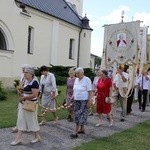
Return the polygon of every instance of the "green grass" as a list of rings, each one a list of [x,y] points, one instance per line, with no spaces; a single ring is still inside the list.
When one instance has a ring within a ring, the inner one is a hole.
[[[0,128],[3,128],[12,127],[16,125],[17,115],[17,111],[18,97],[16,91],[17,90],[10,90],[12,91],[8,91],[8,98],[6,100],[0,101]],[[64,86],[58,86],[58,90],[61,91],[57,98],[58,103],[61,104],[63,103],[65,97],[65,93],[66,87]],[[57,113],[60,119],[66,118],[67,114],[67,110],[65,109],[60,109],[62,110],[58,110]],[[48,113],[47,117],[47,121],[50,121],[54,119],[52,115],[52,113]],[[39,117],[39,122],[41,121],[41,117]],[[40,115],[40,110],[41,110],[39,106],[39,113]]]
[[[150,149],[150,120],[143,123],[139,124],[132,128],[126,130],[120,133],[112,134],[114,135],[104,138],[96,139],[88,143],[82,145],[73,149],[74,150],[146,150]]]

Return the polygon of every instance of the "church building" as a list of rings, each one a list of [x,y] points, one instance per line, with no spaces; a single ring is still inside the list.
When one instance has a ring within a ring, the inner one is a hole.
[[[36,68],[42,65],[51,66],[49,65],[76,66],[80,66],[84,68],[90,67],[90,57],[91,37],[92,29],[89,25],[89,19],[84,15],[82,18],[83,0],[1,0],[0,9],[0,71],[1,69],[0,77],[0,81],[2,81],[5,87],[13,86],[13,81],[21,75],[21,66],[24,64],[30,64]]]

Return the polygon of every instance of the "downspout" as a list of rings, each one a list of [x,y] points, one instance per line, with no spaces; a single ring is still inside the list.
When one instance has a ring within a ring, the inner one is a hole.
[[[78,50],[77,63],[77,67],[79,67],[79,63],[80,51],[80,45],[81,33],[83,29],[81,28],[80,32],[79,33],[78,46]]]

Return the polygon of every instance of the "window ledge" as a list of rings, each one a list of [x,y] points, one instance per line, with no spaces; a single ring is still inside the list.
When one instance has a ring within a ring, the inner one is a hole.
[[[14,52],[13,50],[0,50],[0,57],[3,57],[12,58],[13,55],[11,55],[15,53]]]
[[[14,53],[14,50],[6,50],[0,49],[0,52],[3,53]]]
[[[30,19],[31,15],[29,15],[29,14],[24,12],[20,12],[21,15],[23,15],[28,18],[29,17]]]

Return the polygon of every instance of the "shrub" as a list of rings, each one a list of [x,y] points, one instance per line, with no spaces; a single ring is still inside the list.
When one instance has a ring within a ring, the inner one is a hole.
[[[14,84],[13,84],[15,88],[18,86],[20,81],[18,80],[14,80]]]
[[[95,76],[95,75],[92,69],[90,68],[84,68],[84,74],[91,79],[92,82],[94,78]]]
[[[64,85],[66,84],[67,76],[68,78],[68,73],[69,69],[73,67],[74,66],[55,66],[51,65],[51,66],[48,67],[47,65],[47,67],[49,71],[50,72],[54,74],[56,78],[56,81],[57,85]],[[93,81],[95,75],[91,68],[84,68],[85,75],[87,76]],[[39,69],[40,68],[35,69],[35,75],[40,78],[40,74]]]
[[[65,85],[66,83],[67,77],[63,77],[58,75],[55,75],[56,79],[56,84],[59,85]]]
[[[0,82],[0,102],[2,100],[6,100],[7,96],[7,94],[5,90],[3,89],[3,85],[1,80]]]

